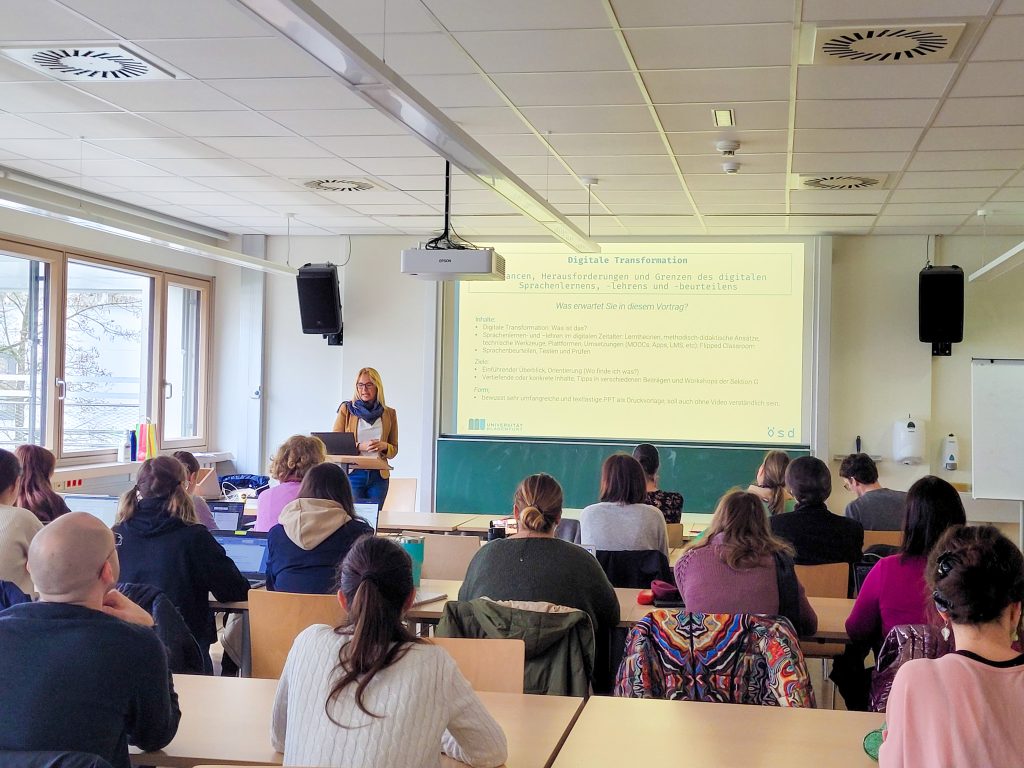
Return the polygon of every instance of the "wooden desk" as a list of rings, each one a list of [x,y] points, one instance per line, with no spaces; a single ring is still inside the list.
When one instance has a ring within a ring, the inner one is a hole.
[[[870,768],[878,765],[862,751],[863,735],[883,725],[884,714],[688,702],[590,697],[553,764],[553,768],[604,767],[663,764],[672,752],[684,756],[685,765],[742,768],[783,764],[792,768]]]
[[[445,513],[426,513],[387,511],[382,511],[379,516],[377,527],[378,531],[395,531],[399,532],[405,530],[435,533],[451,533],[456,531],[460,524],[472,522],[475,516],[467,514]]]
[[[272,705],[277,686],[277,680],[267,680],[176,675],[173,682],[178,693],[182,717],[177,736],[163,751],[144,754],[132,749],[131,761],[135,765],[182,767],[219,763],[226,764],[282,765],[283,755],[274,751],[269,740]],[[479,692],[480,700],[505,731],[509,746],[508,768],[538,768],[548,763],[583,704],[580,698]],[[446,758],[441,762],[447,766],[463,765]]]

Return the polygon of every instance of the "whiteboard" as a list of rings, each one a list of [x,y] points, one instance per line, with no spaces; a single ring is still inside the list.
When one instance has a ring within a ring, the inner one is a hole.
[[[1024,500],[1024,360],[974,359],[972,363],[972,474],[973,494],[974,498]]]

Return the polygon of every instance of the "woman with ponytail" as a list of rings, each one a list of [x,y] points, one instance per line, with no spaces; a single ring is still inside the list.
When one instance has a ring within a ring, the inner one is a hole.
[[[339,601],[349,620],[335,629],[325,625],[312,625],[297,637],[288,656],[273,704],[272,746],[284,754],[285,764],[372,768],[437,768],[441,751],[474,767],[489,768],[501,765],[507,759],[507,744],[502,730],[486,710],[447,652],[411,634],[402,621],[415,596],[411,558],[401,547],[385,537],[363,537],[352,548],[339,568]]]
[[[22,466],[22,475],[15,506],[30,510],[42,523],[47,523],[70,511],[63,498],[52,489],[51,482],[56,462],[54,454],[42,446],[26,444],[18,447],[15,453]]]
[[[495,600],[541,601],[570,607],[589,613],[596,636],[600,638],[619,623],[619,604],[613,588],[596,558],[583,548],[554,536],[561,517],[563,494],[559,483],[548,474],[535,474],[524,479],[516,490],[513,501],[513,514],[519,523],[518,533],[511,537],[490,542],[474,556],[459,593],[459,600],[466,601],[485,596]]]
[[[791,458],[783,451],[773,450],[768,452],[758,469],[756,475],[755,483],[747,488],[747,492],[755,494],[763,503],[771,517],[793,509],[795,502],[787,492],[785,484],[785,474]]]
[[[244,601],[247,597],[249,583],[210,532],[197,519],[188,486],[185,468],[176,458],[161,456],[146,461],[140,469],[135,486],[122,495],[114,529],[120,536],[118,551],[120,566],[119,582],[151,585],[161,590],[178,609],[204,653],[208,671],[213,672],[208,648],[216,638],[213,615],[209,607],[209,593],[222,602]]]

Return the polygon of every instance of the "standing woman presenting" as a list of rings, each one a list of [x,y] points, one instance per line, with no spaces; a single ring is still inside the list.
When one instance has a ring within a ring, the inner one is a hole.
[[[385,405],[383,387],[379,373],[375,369],[366,367],[360,370],[357,376],[353,400],[341,403],[333,428],[335,432],[350,431],[354,436],[360,455],[388,460],[394,457],[398,450],[398,431],[396,410]],[[387,469],[381,470],[353,469],[349,476],[355,503],[375,503],[381,507],[387,494],[389,473]]]

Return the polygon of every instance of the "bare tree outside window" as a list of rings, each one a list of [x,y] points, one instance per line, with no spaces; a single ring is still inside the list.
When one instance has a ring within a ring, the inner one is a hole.
[[[48,341],[47,305],[49,286],[47,266],[44,262],[0,253],[0,447],[11,448],[24,443],[43,444],[46,423],[46,353]]]

